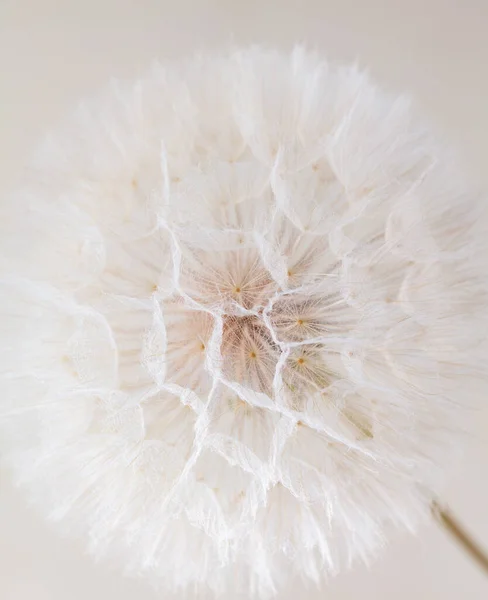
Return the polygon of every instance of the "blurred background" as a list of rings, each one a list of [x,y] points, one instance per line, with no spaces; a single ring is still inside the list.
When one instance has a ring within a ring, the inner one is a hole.
[[[15,0],[0,0],[0,192],[2,196],[15,186],[35,144],[83,96],[89,95],[112,77],[132,78],[144,71],[153,59],[187,55],[201,49],[256,42],[286,48],[302,41],[335,61],[355,61],[368,68],[373,77],[394,91],[408,91],[445,140],[455,148],[479,188],[488,192],[488,36],[488,0]],[[170,596],[153,592],[142,582],[129,580],[101,565],[94,565],[75,542],[59,538],[11,486],[8,474],[0,471],[0,599],[5,600],[153,600]],[[382,559],[367,570],[364,566],[338,576],[322,592],[301,589],[298,584],[279,598],[362,600],[482,600],[488,598],[488,579],[441,529],[432,523],[416,538],[405,536],[393,540]],[[476,426],[466,453],[445,498],[470,531],[488,548],[488,403],[475,414]]]

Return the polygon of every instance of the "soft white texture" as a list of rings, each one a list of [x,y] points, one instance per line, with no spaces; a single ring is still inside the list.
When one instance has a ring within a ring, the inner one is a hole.
[[[24,188],[2,207],[1,309],[1,431],[4,459],[50,515],[86,539],[94,555],[109,555],[167,587],[269,595],[296,575],[319,582],[359,558],[367,561],[383,546],[391,526],[415,530],[452,459],[471,384],[483,373],[481,342],[486,333],[486,244],[482,234],[483,206],[467,192],[452,163],[412,117],[408,100],[388,97],[356,69],[331,66],[301,48],[288,55],[251,49],[233,54],[159,66],[136,84],[116,84],[81,109],[39,152]]]

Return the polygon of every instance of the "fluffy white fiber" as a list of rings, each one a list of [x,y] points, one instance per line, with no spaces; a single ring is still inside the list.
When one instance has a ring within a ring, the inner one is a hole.
[[[416,530],[457,448],[456,434],[473,386],[484,367],[480,344],[486,332],[486,242],[482,235],[484,206],[467,191],[451,161],[412,116],[408,101],[387,96],[356,69],[331,66],[301,48],[288,55],[251,48],[225,57],[207,57],[158,67],[134,85],[116,84],[80,110],[39,152],[24,188],[2,205],[1,311],[1,432],[4,460],[53,520],[87,539],[92,554],[109,556],[166,587],[271,595],[295,575],[318,582],[356,560],[374,557],[393,527]]]

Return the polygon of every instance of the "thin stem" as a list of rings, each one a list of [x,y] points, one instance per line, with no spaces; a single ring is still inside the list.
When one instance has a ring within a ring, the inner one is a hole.
[[[449,510],[440,506],[435,500],[432,504],[432,511],[435,518],[445,529],[464,549],[478,564],[488,575],[488,554],[481,547],[471,536],[457,520]]]

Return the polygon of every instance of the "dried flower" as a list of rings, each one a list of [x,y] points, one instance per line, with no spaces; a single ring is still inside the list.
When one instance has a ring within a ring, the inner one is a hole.
[[[253,594],[272,594],[294,574],[318,582],[357,559],[369,560],[382,546],[391,526],[415,529],[452,458],[453,432],[458,429],[467,387],[483,373],[480,345],[486,333],[486,244],[482,223],[484,206],[466,190],[451,161],[413,117],[407,100],[388,97],[356,69],[330,66],[301,48],[288,55],[251,48],[222,58],[206,57],[157,68],[135,85],[116,84],[94,101],[83,105],[61,134],[48,140],[38,153],[27,184],[4,207],[1,269],[2,407],[1,427],[5,461],[51,516],[88,539],[92,553],[119,557],[131,570],[154,578],[168,588],[208,587],[221,592],[239,588]]]

